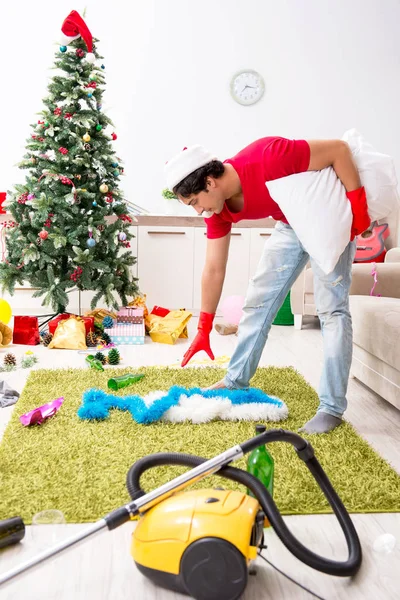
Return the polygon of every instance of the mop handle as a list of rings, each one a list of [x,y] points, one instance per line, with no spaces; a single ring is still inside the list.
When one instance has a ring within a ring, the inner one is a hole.
[[[81,532],[54,546],[16,567],[0,575],[0,585],[33,567],[107,527],[110,531],[128,521],[139,512],[140,508],[146,507],[146,511],[151,506],[160,502],[177,490],[185,488],[192,483],[216,472],[222,467],[243,456],[242,446],[238,445],[190,470],[134,501],[113,511]]]

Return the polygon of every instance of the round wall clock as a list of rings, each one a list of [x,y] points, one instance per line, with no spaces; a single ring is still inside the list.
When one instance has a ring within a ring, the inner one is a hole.
[[[248,106],[254,104],[260,100],[264,94],[265,86],[262,76],[255,70],[246,69],[238,72],[232,77],[230,88],[233,99],[240,104]]]

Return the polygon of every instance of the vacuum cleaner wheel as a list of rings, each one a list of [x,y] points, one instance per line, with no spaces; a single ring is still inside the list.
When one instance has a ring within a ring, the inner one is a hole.
[[[185,551],[181,559],[180,574],[189,594],[196,600],[236,600],[240,598],[246,587],[248,578],[248,571],[245,559],[239,550],[228,541],[218,538],[208,537],[195,541]]]

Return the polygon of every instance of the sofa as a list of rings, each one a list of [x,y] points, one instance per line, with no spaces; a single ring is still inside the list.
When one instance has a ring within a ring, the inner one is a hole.
[[[301,329],[303,324],[303,317],[307,315],[317,317],[317,314],[314,297],[314,288],[313,275],[310,263],[308,263],[292,287],[291,292],[291,308],[294,315],[294,325],[296,329]],[[385,248],[388,250],[398,246],[399,226],[399,213],[396,211],[380,223],[387,222],[389,226],[390,235],[385,241]]]
[[[370,264],[353,264],[353,270],[352,283],[350,291],[350,307],[353,323],[353,360],[351,370],[351,375],[360,381],[400,410],[400,248],[394,248],[387,252],[384,263],[376,264],[377,283],[372,296],[370,295],[373,283]]]

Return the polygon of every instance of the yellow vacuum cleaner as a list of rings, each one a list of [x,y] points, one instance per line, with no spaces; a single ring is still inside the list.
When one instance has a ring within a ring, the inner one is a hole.
[[[269,430],[208,460],[192,455],[169,453],[154,454],[139,460],[131,468],[127,477],[127,484],[132,500],[72,537],[0,576],[1,584],[107,527],[110,531],[139,515],[139,521],[133,533],[131,553],[138,569],[146,576],[162,587],[189,595],[198,600],[236,600],[244,593],[250,566],[263,546],[263,529],[267,519],[283,543],[300,561],[317,570],[335,576],[352,576],[359,570],[362,558],[361,548],[358,536],[348,513],[317,459],[309,442],[293,432],[282,430]],[[348,548],[348,558],[344,561],[335,561],[318,555],[304,546],[288,529],[269,492],[259,480],[249,473],[228,465],[259,446],[276,441],[288,442],[293,445],[299,458],[305,462],[330,504],[344,533]],[[145,493],[140,486],[140,478],[145,471],[163,465],[181,465],[193,468],[149,493]],[[224,490],[220,488],[183,492],[182,490],[196,481],[217,472],[219,476],[241,483],[251,491],[254,497],[235,491]]]

